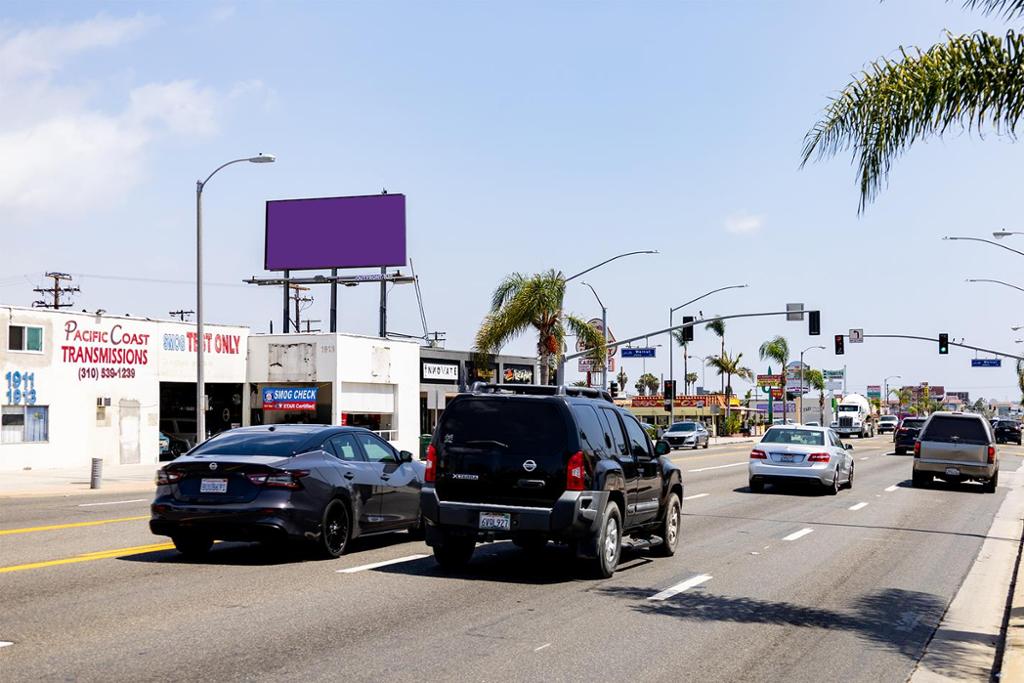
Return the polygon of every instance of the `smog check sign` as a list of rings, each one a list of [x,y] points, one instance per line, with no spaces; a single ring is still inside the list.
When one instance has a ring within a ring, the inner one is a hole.
[[[318,387],[263,387],[262,392],[263,401],[262,406],[264,410],[299,411],[316,411]]]

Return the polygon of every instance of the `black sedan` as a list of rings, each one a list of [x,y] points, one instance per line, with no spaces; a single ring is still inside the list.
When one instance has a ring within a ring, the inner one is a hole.
[[[1021,424],[1015,420],[1007,419],[1000,419],[992,421],[992,426],[995,437],[997,443],[1014,443],[1021,446],[1022,440]]]
[[[339,557],[353,537],[400,530],[421,531],[419,494],[424,478],[424,463],[412,461],[411,452],[399,451],[372,432],[361,428],[308,425],[275,425],[232,429],[212,438],[158,470],[156,496],[151,508],[150,530],[157,535],[170,536],[179,552],[199,557],[209,550],[214,540],[279,542],[297,540],[313,542],[326,557]]]
[[[905,455],[908,451],[913,451],[915,443],[927,418],[919,417],[905,417],[895,431],[894,436],[895,453],[898,455]]]

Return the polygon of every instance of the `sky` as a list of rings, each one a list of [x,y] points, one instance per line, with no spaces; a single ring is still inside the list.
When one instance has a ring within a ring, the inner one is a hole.
[[[76,273],[76,308],[165,318],[170,310],[194,308],[195,182],[225,161],[263,152],[278,155],[274,165],[235,165],[219,173],[204,190],[206,320],[280,331],[280,290],[241,284],[262,271],[265,200],[397,192],[407,195],[408,252],[420,277],[428,328],[446,332],[448,349],[469,349],[498,280],[510,272],[579,271],[623,251],[654,249],[660,253],[617,260],[585,277],[606,303],[611,331],[619,339],[666,327],[669,308],[726,284],[751,286],[711,296],[677,315],[774,311],[793,301],[822,312],[822,337],[809,337],[806,324],[771,318],[728,321],[725,347],[758,373],[766,371],[756,352],[762,341],[783,334],[794,351],[821,344],[804,358],[813,367],[848,367],[850,385],[931,383],[989,398],[1020,398],[1010,361],[999,369],[971,369],[968,350],[940,357],[933,343],[870,339],[834,357],[831,335],[861,327],[866,334],[938,335],[1004,351],[1024,350],[1010,326],[1024,324],[1024,294],[998,285],[965,283],[965,278],[994,278],[1024,286],[1021,257],[985,244],[942,241],[942,235],[989,236],[994,229],[1022,230],[1019,192],[1024,148],[1006,136],[954,134],[916,146],[897,162],[885,192],[860,217],[849,155],[799,169],[802,138],[833,95],[874,58],[897,55],[899,45],[929,46],[950,32],[1006,31],[1006,23],[940,0],[794,2],[481,2],[4,3],[0,25],[0,304],[30,305],[46,270]],[[378,289],[364,285],[339,291],[342,331],[376,334]],[[390,292],[390,331],[422,334],[414,288],[398,285]],[[566,310],[585,317],[601,316],[591,291],[574,280],[566,292]],[[701,327],[689,352],[696,357],[718,352],[719,340]],[[328,289],[323,287],[303,317],[328,320]],[[663,334],[657,359],[646,361],[647,372],[668,373],[668,340]],[[526,335],[504,351],[532,354],[535,342]],[[641,360],[624,361],[630,385],[642,372]],[[1024,235],[1005,242],[1024,251]]]

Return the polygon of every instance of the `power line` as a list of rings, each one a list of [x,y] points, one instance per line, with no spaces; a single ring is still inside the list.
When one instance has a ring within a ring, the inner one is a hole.
[[[71,282],[72,277],[69,273],[55,272],[47,272],[44,276],[53,280],[53,286],[49,288],[37,287],[32,290],[42,295],[51,297],[51,301],[39,300],[33,302],[33,307],[58,309],[70,307],[73,303],[69,301],[62,303],[61,300],[62,295],[68,295],[80,292],[80,289],[76,286],[64,286],[62,282]]]
[[[173,317],[179,317],[181,321],[185,321],[186,317],[194,314],[194,310],[178,310],[174,311],[170,311],[169,314]]]

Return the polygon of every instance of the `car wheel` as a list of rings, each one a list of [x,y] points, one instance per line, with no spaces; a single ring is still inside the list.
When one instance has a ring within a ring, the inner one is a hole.
[[[709,448],[709,438],[705,440],[703,448],[705,449]]]
[[[987,493],[996,493],[998,482],[998,469],[990,480],[984,484],[983,490]]]
[[[325,508],[322,521],[319,549],[322,555],[329,559],[340,557],[345,551],[351,535],[351,526],[350,519],[346,505],[341,500],[333,500]]]
[[[408,532],[412,540],[423,540],[425,537],[425,521],[422,516],[420,516],[416,525],[409,527]]]
[[[764,482],[762,479],[750,478],[749,481],[749,488],[752,493],[762,493],[764,490]]]
[[[851,461],[850,468],[847,484],[846,483],[846,488],[852,490],[853,486],[855,469],[855,465]]]
[[[180,535],[172,536],[172,541],[176,549],[187,558],[193,559],[204,557],[208,552],[212,546],[213,540],[206,536],[195,534],[184,534]]]
[[[931,483],[933,479],[932,475],[915,471],[912,473],[912,486],[915,488],[925,488]]]
[[[595,545],[597,558],[592,561],[594,573],[600,578],[610,578],[614,573],[621,555],[622,531],[622,525],[621,514],[618,507],[615,503],[611,502],[606,507],[596,541]]]
[[[829,495],[837,495],[841,487],[838,477],[838,468],[834,473],[833,479],[831,484],[826,485],[826,493]]]
[[[439,545],[435,545],[433,549],[435,559],[442,569],[449,571],[461,569],[471,560],[475,547],[475,542],[473,538],[455,536],[444,534]]]
[[[681,503],[678,494],[671,493],[667,502],[665,519],[661,526],[660,534],[662,538],[662,544],[654,547],[654,553],[663,557],[669,557],[674,555],[678,544],[681,527]]]

